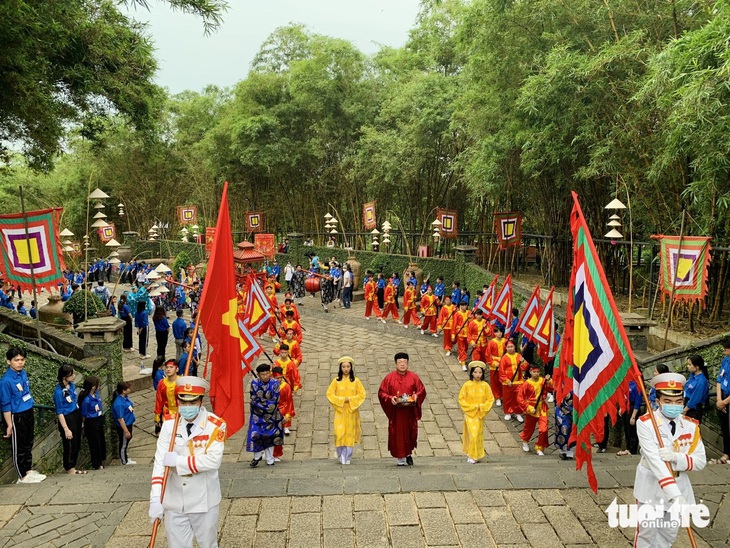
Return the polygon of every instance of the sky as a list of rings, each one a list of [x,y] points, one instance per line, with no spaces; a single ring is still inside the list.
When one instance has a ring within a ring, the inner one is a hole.
[[[174,94],[186,90],[201,91],[206,85],[231,86],[246,77],[252,60],[262,43],[276,28],[293,23],[306,25],[311,32],[349,40],[365,54],[374,54],[383,45],[398,47],[404,45],[418,13],[419,0],[229,0],[229,9],[224,15],[223,26],[215,33],[205,37],[202,22],[198,17],[173,11],[166,2],[150,2],[151,11],[141,8],[132,8],[129,12],[135,19],[149,24],[147,31],[155,45],[159,68],[156,80],[158,84],[169,89]]]

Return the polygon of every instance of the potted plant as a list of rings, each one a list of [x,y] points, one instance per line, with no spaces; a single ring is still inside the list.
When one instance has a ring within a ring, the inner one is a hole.
[[[63,307],[63,312],[68,313],[73,315],[74,325],[89,318],[94,318],[102,315],[106,312],[106,308],[100,299],[90,291],[84,290],[79,290],[72,295],[65,303]]]

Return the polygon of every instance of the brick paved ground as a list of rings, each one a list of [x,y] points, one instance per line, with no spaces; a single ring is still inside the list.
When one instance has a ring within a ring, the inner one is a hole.
[[[501,409],[489,414],[485,446],[489,456],[483,464],[466,465],[460,443],[462,416],[455,398],[466,377],[453,356],[446,359],[440,341],[401,326],[362,319],[362,302],[347,311],[336,309],[325,315],[316,299],[306,298],[303,309],[305,334],[302,374],[304,389],[296,398],[297,416],[281,462],[273,467],[248,468],[249,455],[244,451],[245,431],[227,441],[221,480],[223,495],[219,532],[221,546],[333,546],[629,546],[634,531],[609,529],[604,511],[613,499],[633,503],[631,488],[636,460],[609,453],[593,457],[600,486],[597,496],[588,490],[584,472],[575,472],[573,463],[560,461],[553,453],[542,458],[522,452],[517,437],[520,425],[503,421]],[[129,548],[147,546],[150,529],[147,512],[151,463],[155,445],[151,413],[152,388],[145,383],[133,394],[139,423],[129,453],[139,464],[133,467],[114,466],[83,476],[56,475],[39,484],[0,487],[0,543],[9,546],[107,546]],[[381,378],[392,369],[392,355],[401,349],[410,352],[412,369],[421,376],[428,391],[414,467],[398,468],[388,454],[386,422],[376,397]],[[331,428],[332,414],[323,394],[337,370],[336,359],[345,354],[352,356],[369,397],[361,409],[364,443],[356,448],[353,464],[344,468],[335,461]],[[699,546],[726,546],[730,538],[730,466],[712,466],[692,476],[696,492],[711,509],[712,527],[697,531]],[[125,369],[131,376],[139,373],[138,357],[125,355]],[[688,546],[686,535],[681,532],[677,546]],[[166,546],[162,533],[156,546]]]

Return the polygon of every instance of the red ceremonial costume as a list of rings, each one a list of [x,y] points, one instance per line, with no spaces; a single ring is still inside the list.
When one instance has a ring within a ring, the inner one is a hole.
[[[284,375],[295,392],[302,388],[298,367],[296,362],[287,356],[287,359],[279,358],[275,360],[273,366],[278,366],[282,368]]]
[[[519,405],[517,401],[517,392],[524,381],[523,375],[530,365],[517,353],[511,354],[507,353],[500,359],[499,370],[499,377],[502,384],[503,406],[505,414],[521,413]]]
[[[437,320],[436,316],[437,296],[427,293],[422,296],[420,303],[420,309],[424,314],[424,318],[421,327],[422,331],[428,329],[430,333],[435,334],[437,329]]]
[[[438,320],[438,329],[443,330],[444,336],[443,349],[450,352],[453,346],[452,339],[452,335],[454,323],[455,311],[456,307],[452,304],[447,305],[443,305],[439,313]]]
[[[280,313],[279,317],[283,319],[286,318],[286,312],[290,310],[294,313],[293,318],[295,320],[298,322],[300,321],[300,314],[297,307],[292,303],[288,304],[283,304],[279,307]]]
[[[269,314],[269,318],[267,322],[268,329],[268,333],[272,338],[277,336],[277,332],[276,328],[277,326],[277,320],[276,315],[278,312],[278,302],[276,298],[275,294],[272,287],[267,285],[266,291],[266,295],[270,303],[271,307]]]
[[[487,350],[487,354],[489,359],[488,363],[490,368],[489,375],[490,373],[489,382],[495,399],[500,399],[502,396],[502,384],[499,377],[499,365],[502,357],[505,353],[506,343],[507,339],[503,337],[499,339],[494,338],[488,343]]]
[[[548,393],[553,391],[553,384],[551,379],[546,382],[544,378],[540,377],[536,382],[530,378],[525,381],[519,388],[517,392],[517,399],[520,407],[525,413],[524,419],[525,419],[523,430],[520,435],[523,442],[529,443],[536,425],[539,433],[535,448],[536,451],[543,451],[548,444],[548,405],[545,399]],[[538,395],[540,396],[540,400],[539,404],[537,403]],[[543,390],[543,384],[546,384]]]
[[[376,318],[381,318],[381,313],[376,298],[376,283],[374,279],[370,278],[364,287],[365,309],[365,317],[369,318],[374,311],[374,313]]]
[[[288,354],[291,358],[297,365],[301,365],[303,360],[303,356],[300,345],[294,338],[290,341],[285,339],[281,342],[276,344],[273,351],[276,356],[279,356],[281,352],[281,344],[286,344],[289,348]]]
[[[471,361],[481,361],[489,364],[489,359],[487,351],[488,342],[493,333],[493,329],[490,323],[486,319],[479,320],[475,318],[468,323],[468,344],[474,345]]]
[[[388,448],[392,456],[396,458],[404,458],[412,454],[413,449],[417,447],[418,425],[422,412],[422,404],[426,396],[426,390],[417,374],[407,371],[402,375],[397,371],[393,371],[383,379],[378,394],[380,404],[389,420],[388,433]],[[404,394],[415,395],[414,405],[393,405],[392,400],[393,395],[397,397]]]
[[[418,328],[420,324],[416,311],[415,300],[415,289],[412,287],[407,287],[404,294],[403,301],[404,316],[403,317],[403,324],[407,327],[412,320],[414,326]]]
[[[387,319],[388,314],[392,314],[393,319],[399,320],[399,316],[397,307],[395,301],[396,289],[394,285],[389,281],[384,290],[384,307],[381,316],[383,320]]]
[[[281,323],[281,326],[279,330],[279,334],[281,338],[285,337],[286,330],[290,329],[294,329],[294,336],[295,340],[301,344],[303,337],[301,326],[297,320],[284,319]]]
[[[279,391],[279,402],[278,406],[283,419],[282,426],[287,428],[291,426],[292,422],[291,418],[295,416],[295,414],[292,389],[283,376],[278,378],[280,384]],[[283,444],[281,445],[275,445],[273,451],[273,456],[280,459],[283,455]]]
[[[458,351],[458,358],[461,365],[466,365],[468,344],[468,325],[470,314],[468,310],[463,311],[459,310],[454,314],[454,323],[453,330],[456,340]]]

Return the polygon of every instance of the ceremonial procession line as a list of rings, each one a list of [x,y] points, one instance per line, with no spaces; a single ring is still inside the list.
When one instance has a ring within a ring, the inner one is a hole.
[[[444,357],[440,342],[397,325],[363,321],[361,302],[349,309],[333,308],[325,315],[317,299],[305,298],[301,311],[306,331],[303,344],[304,362],[300,369],[303,388],[295,398],[298,412],[285,443],[283,459],[274,466],[249,469],[250,453],[245,452],[245,430],[227,441],[220,474],[223,499],[220,511],[219,546],[333,546],[629,546],[634,529],[610,529],[605,511],[614,500],[630,504],[637,457],[618,457],[611,452],[593,457],[600,488],[596,496],[589,490],[584,472],[575,472],[573,461],[559,461],[551,444],[544,457],[523,453],[518,435],[522,424],[504,422],[502,409],[493,409],[486,418],[484,462],[476,465],[466,464],[461,445],[462,414],[456,398],[466,376],[455,357]],[[153,396],[151,382],[132,394],[138,420],[129,453],[136,466],[113,466],[84,476],[54,475],[41,484],[3,486],[0,507],[0,544],[11,546],[106,546],[130,548],[147,546],[151,529],[148,516],[151,464],[156,442],[152,412]],[[402,349],[410,353],[410,369],[420,376],[428,392],[423,411],[414,466],[397,467],[387,449],[387,421],[376,396],[381,379],[393,369],[393,355]],[[352,355],[356,372],[368,394],[361,410],[363,437],[348,467],[335,460],[332,426],[332,412],[324,393],[336,373],[338,357]],[[696,530],[699,546],[723,546],[730,537],[730,467],[711,466],[693,476],[696,497],[703,500],[712,513],[710,527]],[[139,369],[136,359],[125,355],[126,370]],[[167,546],[162,529],[155,546]],[[680,535],[676,546],[688,546],[686,535]]]

